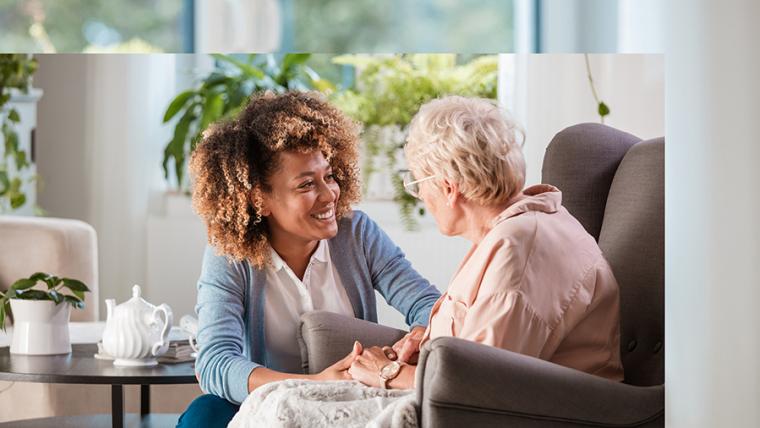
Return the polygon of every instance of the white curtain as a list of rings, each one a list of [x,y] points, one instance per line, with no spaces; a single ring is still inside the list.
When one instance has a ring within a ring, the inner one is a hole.
[[[666,424],[673,427],[760,427],[760,312],[757,307],[760,300],[760,221],[760,192],[756,191],[759,183],[760,136],[760,53],[758,49],[760,4],[757,0],[735,0],[724,2],[705,0],[678,0],[669,2],[667,18],[667,98],[668,135],[665,149],[666,319]]]
[[[281,31],[281,12],[278,0],[196,0],[195,39],[196,52],[274,52],[280,47]]]

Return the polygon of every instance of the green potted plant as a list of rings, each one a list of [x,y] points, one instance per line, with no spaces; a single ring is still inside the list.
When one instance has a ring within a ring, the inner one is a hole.
[[[212,122],[233,116],[238,113],[251,95],[257,92],[269,90],[276,92],[314,89],[322,91],[330,91],[336,89],[332,83],[322,78],[306,64],[311,54],[286,54],[279,59],[272,54],[264,55],[251,54],[244,57],[218,54],[212,55],[217,65],[214,71],[203,78],[196,87],[182,92],[171,101],[163,117],[163,122],[167,123],[177,118],[172,139],[164,149],[163,168],[166,180],[170,182],[172,174],[178,191],[187,192],[189,188],[184,172],[187,159],[199,141],[203,132]]]
[[[35,176],[27,173],[31,166],[31,158],[26,150],[19,144],[19,136],[16,128],[22,119],[19,111],[11,105],[12,98],[18,94],[28,94],[32,75],[37,70],[37,60],[28,54],[0,54],[0,135],[3,143],[0,147],[0,213],[10,212],[20,208],[27,202],[27,195],[23,187],[25,180],[34,181]]]
[[[19,354],[40,355],[63,354],[71,351],[68,326],[71,307],[83,309],[85,293],[90,291],[86,284],[76,279],[60,277],[38,271],[29,277],[17,280],[4,292],[0,291],[0,327],[5,331],[7,317],[12,314],[14,321],[14,329],[10,352]],[[33,288],[40,283],[44,284],[44,288]]]
[[[455,54],[401,54],[395,55],[346,55],[333,58],[335,63],[353,65],[356,69],[356,80],[353,88],[333,94],[332,101],[353,118],[363,124],[362,142],[364,194],[372,198],[390,198],[399,205],[401,218],[407,229],[416,229],[415,211],[422,216],[425,211],[417,205],[418,201],[406,193],[399,173],[403,147],[409,122],[422,105],[432,99],[447,95],[471,96],[496,99],[497,93],[498,61],[495,55],[466,58]]]

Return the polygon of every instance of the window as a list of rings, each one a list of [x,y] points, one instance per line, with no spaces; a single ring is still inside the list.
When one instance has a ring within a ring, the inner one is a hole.
[[[104,49],[139,52],[154,51],[177,52],[188,52],[192,50],[193,30],[191,26],[193,0],[0,0],[0,51],[11,52],[66,52],[95,51]]]
[[[288,51],[323,52],[453,52],[468,53],[505,52],[512,51],[514,46],[514,9],[513,0],[422,0],[411,2],[404,0],[387,0],[380,2],[373,0],[281,0],[282,31],[281,50]]]

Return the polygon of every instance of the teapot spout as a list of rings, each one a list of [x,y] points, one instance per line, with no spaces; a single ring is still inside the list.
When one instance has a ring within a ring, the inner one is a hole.
[[[114,307],[115,307],[115,299],[107,299],[105,300],[107,311],[107,320],[110,320],[112,316]]]

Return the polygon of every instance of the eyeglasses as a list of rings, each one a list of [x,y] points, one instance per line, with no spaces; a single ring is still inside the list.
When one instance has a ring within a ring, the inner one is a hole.
[[[414,180],[411,171],[403,171],[402,177],[404,189],[412,196],[416,198],[420,199],[419,192],[419,183],[438,177],[435,175],[429,176],[418,180]]]

